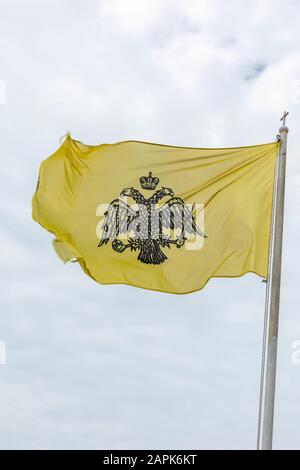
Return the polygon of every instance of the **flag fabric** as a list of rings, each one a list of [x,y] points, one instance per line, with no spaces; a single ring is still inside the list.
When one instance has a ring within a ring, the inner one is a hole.
[[[238,277],[250,272],[266,277],[267,273],[273,190],[276,158],[279,142],[236,148],[201,148],[170,146],[138,141],[129,141],[91,146],[75,140],[68,135],[58,150],[41,164],[37,187],[32,204],[33,219],[54,235],[53,247],[63,261],[78,261],[85,273],[101,284],[126,284],[147,289],[180,294],[202,289],[211,277]]]

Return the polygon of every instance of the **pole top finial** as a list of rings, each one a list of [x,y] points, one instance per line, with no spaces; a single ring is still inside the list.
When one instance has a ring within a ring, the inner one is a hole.
[[[283,114],[283,115],[280,120],[280,121],[284,122],[282,124],[284,127],[286,123],[286,118],[289,114],[289,113],[288,111],[284,111]]]

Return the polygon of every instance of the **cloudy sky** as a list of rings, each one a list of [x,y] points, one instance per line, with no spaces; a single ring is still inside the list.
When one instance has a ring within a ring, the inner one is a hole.
[[[0,31],[1,253],[1,295],[0,340],[6,347],[6,364],[0,365],[0,449],[181,449],[230,449],[255,448],[256,440],[265,286],[258,277],[249,274],[239,279],[212,279],[203,291],[183,296],[151,292],[126,286],[99,286],[85,275],[76,264],[64,265],[52,251],[51,235],[31,220],[31,199],[36,185],[39,163],[59,146],[59,140],[69,129],[73,138],[92,144],[132,139],[184,146],[209,147],[241,146],[270,142],[276,138],[282,112],[286,108],[290,111],[282,285],[274,448],[300,449],[300,365],[294,357],[300,336],[299,288],[300,238],[299,209],[300,162],[297,135],[300,123],[300,2],[296,0],[215,1],[211,0],[54,0],[32,1],[0,0]]]

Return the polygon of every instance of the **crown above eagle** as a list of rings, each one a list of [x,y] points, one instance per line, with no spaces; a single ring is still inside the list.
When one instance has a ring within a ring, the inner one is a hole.
[[[140,183],[142,188],[148,190],[154,190],[158,184],[159,182],[159,178],[155,177],[152,177],[152,172],[149,172],[149,174],[146,178],[146,176],[142,176],[140,179]]]

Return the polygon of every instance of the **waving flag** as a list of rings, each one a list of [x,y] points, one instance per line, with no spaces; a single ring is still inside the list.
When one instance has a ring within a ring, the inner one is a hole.
[[[33,219],[55,235],[53,245],[58,255],[65,261],[77,261],[88,275],[101,284],[128,284],[133,286],[173,293],[186,293],[202,289],[211,277],[238,277],[250,271],[264,277],[267,273],[272,201],[276,157],[278,152],[278,142],[247,147],[215,149],[180,147],[135,141],[130,141],[90,146],[74,140],[68,135],[57,151],[42,163],[39,174],[38,184],[33,200]]]

